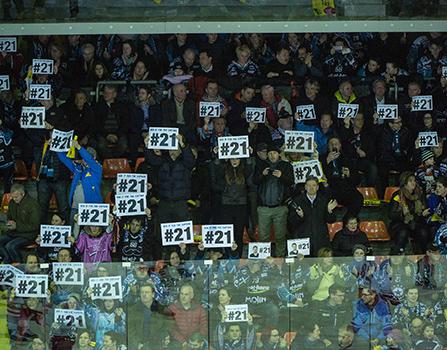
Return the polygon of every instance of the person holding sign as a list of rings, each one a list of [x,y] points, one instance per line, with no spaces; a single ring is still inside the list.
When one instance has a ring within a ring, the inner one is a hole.
[[[40,211],[38,202],[27,194],[23,185],[16,183],[11,186],[11,198],[8,207],[6,226],[6,234],[0,235],[0,255],[4,264],[8,264],[14,262],[21,262],[20,248],[31,244],[36,238],[39,232],[40,218]]]
[[[222,318],[221,322],[218,323],[217,330],[218,349],[221,350],[231,349],[246,350],[253,349],[256,339],[256,334],[255,329],[253,325],[253,317],[249,314],[247,314],[247,320],[246,333],[244,338],[242,335],[242,328],[239,323],[231,324],[228,327],[224,326],[226,313]]]
[[[338,115],[339,108],[338,104],[353,104],[358,103],[357,97],[353,89],[352,83],[346,79],[339,84],[338,89],[334,94],[331,104],[332,108],[332,112],[334,116]]]
[[[129,217],[128,220],[121,220],[126,218],[121,218],[119,223],[120,229],[120,239],[118,245],[117,252],[120,257],[119,261],[128,261],[135,262],[150,257],[150,251],[154,249],[151,247],[150,236],[152,230],[151,211],[149,208],[145,208],[146,216],[137,216]]]
[[[161,223],[181,221],[189,220],[190,215],[187,206],[187,202],[191,196],[191,171],[196,163],[190,147],[185,142],[183,135],[178,134],[179,150],[171,150],[167,152],[163,152],[159,150],[153,150],[145,149],[145,159],[154,169],[157,175],[158,183],[153,184],[158,191],[159,198],[158,217]]]
[[[100,226],[86,226],[82,228],[78,237],[74,245],[77,253],[81,256],[81,260],[85,263],[106,262],[111,262],[112,241],[115,233],[111,214],[109,217],[109,225],[105,229]],[[75,218],[75,223],[77,223],[79,214],[76,214]]]
[[[248,193],[252,183],[253,167],[250,157],[246,161],[234,158],[226,162],[217,159],[210,164],[210,169],[211,187],[213,192],[218,199],[218,203],[214,203],[214,206],[217,210],[217,222],[224,224],[227,223],[233,223],[234,227],[234,239],[238,246],[238,255],[241,256],[243,245],[243,235],[244,227],[248,226],[247,217],[248,219]]]
[[[89,147],[86,149],[82,147],[77,140],[73,140],[72,143],[73,147],[78,151],[78,155],[82,158],[73,161],[67,157],[65,153],[61,152],[57,153],[60,160],[73,174],[73,178],[70,189],[69,202],[71,205],[71,223],[72,219],[77,212],[79,202],[80,203],[103,203],[100,188],[101,190],[102,171],[102,167],[96,160],[96,152],[93,148]]]
[[[205,117],[203,126],[200,128],[198,128],[198,133],[200,138],[200,142],[206,147],[207,151],[205,156],[207,160],[215,156],[213,149],[218,146],[218,138],[222,136],[231,136],[227,127],[226,126],[226,119],[223,117],[218,117],[212,118],[212,121],[210,121],[210,117]]]
[[[278,127],[278,121],[282,115],[286,115],[291,116],[293,113],[290,104],[286,99],[275,93],[275,89],[270,85],[264,85],[261,89],[262,99],[260,105],[260,107],[266,108],[266,124],[272,131]]]
[[[308,177],[305,183],[305,193],[303,193],[291,198],[288,203],[289,207],[289,215],[288,222],[291,233],[294,238],[310,238],[311,256],[315,256],[320,248],[330,246],[329,233],[328,235],[327,223],[331,223],[335,221],[335,215],[333,211],[337,205],[337,200],[330,200],[319,192],[319,183],[317,177]]]
[[[269,144],[268,153],[268,157],[266,161],[260,161],[256,164],[256,168],[253,182],[258,186],[258,204],[259,240],[262,242],[269,242],[270,232],[271,226],[274,226],[276,241],[276,252],[277,256],[285,256],[286,252],[287,218],[288,208],[284,205],[284,201],[287,197],[293,182],[293,170],[291,165],[284,161],[280,160],[279,151],[275,146]]]
[[[315,79],[312,78],[307,80],[304,85],[304,94],[300,94],[297,98],[296,106],[304,105],[313,106],[314,108],[315,116],[321,117],[325,111],[330,111],[329,102],[327,98],[323,94],[319,94],[320,90],[320,83]],[[309,69],[309,70],[320,74],[312,75],[316,77],[321,75],[321,71],[316,67],[311,65],[310,69],[303,63],[304,66],[306,66],[306,70]],[[319,120],[315,119],[305,120],[301,121],[306,125],[317,125]],[[299,62],[297,66],[300,66]]]
[[[48,213],[51,197],[55,195],[58,208],[66,222],[69,218],[69,207],[67,195],[67,189],[70,179],[70,174],[58,157],[58,152],[51,150],[51,144],[56,142],[56,137],[50,132],[55,129],[63,131],[69,131],[71,127],[69,122],[61,109],[55,106],[53,97],[49,100],[40,102],[45,108],[45,125],[46,133],[48,133],[40,144],[37,152],[35,152],[35,162],[37,165],[37,183],[38,199],[41,209],[41,217],[43,221],[47,222],[48,218]]]

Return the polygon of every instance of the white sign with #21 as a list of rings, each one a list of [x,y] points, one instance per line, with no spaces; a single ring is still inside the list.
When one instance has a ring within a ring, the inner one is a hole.
[[[205,248],[212,248],[231,247],[234,240],[234,231],[233,224],[229,224],[227,225],[202,225],[202,241]]]
[[[398,117],[398,105],[396,104],[378,104],[377,107],[377,114],[379,119],[387,120],[388,119],[397,119]]]
[[[356,117],[358,113],[359,109],[359,105],[357,104],[349,104],[339,103],[338,106],[338,111],[337,116],[339,119],[352,118]]]
[[[147,147],[148,149],[171,150],[178,150],[178,141],[177,136],[179,132],[179,128],[168,128],[150,127],[148,135],[149,135]]]
[[[215,118],[220,116],[221,110],[221,103],[219,102],[210,102],[200,101],[199,106],[199,116],[202,118],[206,117],[210,117]]]
[[[285,149],[284,147],[284,152],[291,152],[310,153],[314,153],[314,132],[301,131],[291,130],[286,130],[285,133],[284,143]]]
[[[438,136],[437,132],[420,132],[417,138],[419,143],[418,143],[420,148],[429,147],[437,147],[439,142]]]
[[[51,151],[60,152],[66,152],[70,150],[71,144],[73,137],[74,132],[73,130],[66,132],[55,129],[53,129],[51,139],[50,149]]]
[[[250,242],[249,245],[248,254],[248,258],[251,259],[264,259],[271,256],[271,243],[269,242]]]
[[[189,244],[194,242],[193,233],[193,225],[192,221],[185,221],[183,222],[163,223],[159,226],[161,227],[162,243],[163,246],[178,245],[182,243]]]
[[[44,225],[40,225],[40,247],[61,247],[70,248],[71,244],[68,239],[71,234],[71,226]]]
[[[118,173],[116,183],[116,194],[139,193],[147,193],[147,178],[148,178],[147,174],[127,173]]]
[[[85,317],[84,310],[66,309],[60,309],[56,308],[54,311],[54,319],[56,323],[63,324],[68,327],[85,328]]]
[[[433,100],[431,95],[427,95],[421,96],[423,95],[419,96],[413,96],[412,99],[411,106],[411,110],[412,112],[419,111],[429,111],[433,110]]]
[[[259,123],[265,123],[266,117],[266,108],[248,107],[246,107],[245,112],[246,121],[248,122]]]
[[[313,104],[308,104],[310,105],[299,105],[296,107],[297,119],[297,120],[301,121],[302,120],[315,120],[316,118],[316,114],[315,109]]]
[[[116,205],[115,207],[117,211],[117,216],[131,216],[144,215],[146,207],[146,193],[128,193],[126,194],[115,195],[115,201]]]
[[[48,275],[27,275],[17,275],[15,279],[15,287],[14,285],[15,292],[16,297],[26,297],[45,298],[47,297],[48,283]]]
[[[33,129],[31,128],[40,129],[45,129],[45,107],[31,107],[23,106],[21,113],[20,124],[21,128],[28,129]]]
[[[30,84],[29,89],[29,99],[32,100],[50,100],[51,96],[51,85],[47,84]]]
[[[292,239],[287,241],[288,255],[290,257],[295,257],[299,254],[306,256],[310,255],[310,238],[303,238],[299,239]]]
[[[53,280],[56,285],[84,285],[84,267],[83,263],[72,263],[74,262],[66,263],[56,263],[56,262],[52,264],[52,270]]]
[[[248,158],[250,154],[248,136],[224,136],[218,137],[218,158],[221,159]]]
[[[110,276],[106,277],[97,277],[89,278],[88,284],[92,296],[92,300],[99,299],[105,300],[120,299],[122,298],[122,285],[121,276]]]
[[[0,264],[0,285],[4,285],[12,287],[14,286],[15,277],[18,275],[22,275],[24,274],[22,271],[11,265],[5,264]]]
[[[32,73],[35,74],[42,74],[51,75],[53,74],[54,62],[52,59],[33,59],[32,64]]]
[[[87,225],[96,226],[109,226],[109,218],[110,208],[109,204],[93,203],[79,203],[78,208],[78,224],[81,226]]]
[[[225,322],[246,322],[248,318],[248,305],[246,304],[231,304],[229,305],[225,305],[225,311],[226,317]]]
[[[10,53],[12,52],[16,52],[17,50],[17,41],[16,37],[0,37],[0,52]]]
[[[311,176],[316,177],[320,180],[323,176],[323,172],[322,170],[321,163],[317,160],[310,160],[308,161],[303,161],[297,162],[292,164],[293,167],[295,184],[301,183],[305,183],[306,179]]]
[[[7,75],[0,75],[0,91],[8,91],[10,88],[10,83],[9,76]]]

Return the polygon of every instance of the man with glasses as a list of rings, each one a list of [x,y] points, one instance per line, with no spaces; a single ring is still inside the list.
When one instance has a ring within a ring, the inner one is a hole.
[[[354,316],[351,324],[356,335],[364,340],[377,339],[384,340],[387,334],[392,330],[392,326],[390,310],[388,304],[374,290],[369,287],[361,288],[360,299],[355,303]]]
[[[342,286],[334,284],[329,289],[329,298],[315,307],[315,316],[318,321],[321,328],[321,339],[327,339],[334,344],[337,342],[337,330],[341,325],[349,323],[352,311],[346,307],[350,304],[345,302],[345,291]]]

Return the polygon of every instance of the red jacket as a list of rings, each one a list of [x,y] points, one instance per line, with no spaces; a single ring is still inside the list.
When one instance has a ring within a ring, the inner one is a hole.
[[[207,316],[206,312],[203,307],[197,304],[193,304],[190,309],[186,310],[183,307],[180,303],[176,302],[176,303],[170,306],[169,309],[172,313],[175,321],[171,334],[173,338],[181,343],[185,342],[189,337],[189,336],[195,332],[200,332],[203,336],[207,336]]]

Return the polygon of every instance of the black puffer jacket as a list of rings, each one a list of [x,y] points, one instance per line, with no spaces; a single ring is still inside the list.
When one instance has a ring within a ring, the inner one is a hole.
[[[157,174],[157,181],[156,186],[157,194],[160,199],[173,200],[186,200],[190,199],[191,193],[191,172],[194,166],[195,160],[190,148],[188,147],[183,148],[181,153],[176,160],[172,160],[168,152],[164,153],[160,156],[155,155],[154,151],[148,150],[145,151],[145,156],[146,160],[154,169]]]

